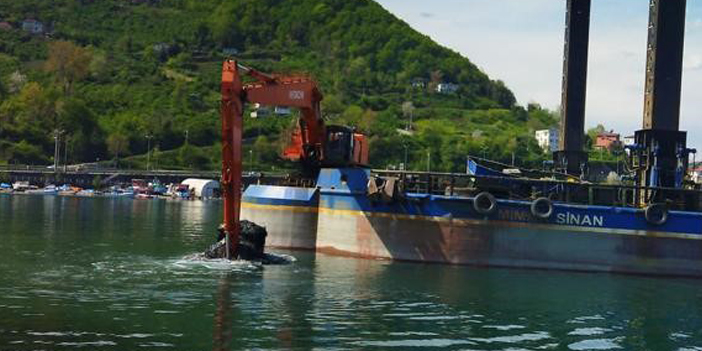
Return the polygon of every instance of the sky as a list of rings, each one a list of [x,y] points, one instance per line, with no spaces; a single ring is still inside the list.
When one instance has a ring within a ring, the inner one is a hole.
[[[384,7],[418,31],[430,37],[440,44],[456,51],[468,58],[493,79],[501,79],[514,92],[519,103],[525,105],[533,101],[555,111],[560,105],[566,0],[376,0]],[[649,0],[592,0],[586,115],[586,129],[601,124],[625,136],[630,135],[642,127],[644,82]],[[680,130],[688,130],[688,146],[698,148],[702,160],[702,0],[688,0],[687,12]]]

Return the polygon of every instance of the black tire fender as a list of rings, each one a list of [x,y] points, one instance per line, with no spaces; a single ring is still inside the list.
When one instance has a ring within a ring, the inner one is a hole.
[[[551,200],[545,197],[540,197],[533,201],[530,206],[531,214],[535,217],[541,219],[547,219],[551,217],[554,211],[553,202],[552,204]],[[545,206],[546,211],[543,211]]]
[[[662,225],[666,223],[668,219],[668,209],[666,205],[662,203],[655,203],[647,206],[644,211],[645,218],[648,223],[655,225]]]
[[[485,215],[490,215],[494,213],[497,209],[497,202],[494,196],[488,192],[481,192],[474,198],[473,203],[474,210],[480,214]]]

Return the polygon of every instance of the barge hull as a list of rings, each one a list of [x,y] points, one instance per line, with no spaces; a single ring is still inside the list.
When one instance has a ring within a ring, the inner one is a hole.
[[[383,203],[371,201],[365,193],[365,183],[342,170],[330,170],[320,176],[317,187],[291,195],[292,188],[259,186],[247,189],[242,206],[242,216],[268,228],[268,244],[273,247],[297,249],[312,249],[323,252],[361,257],[437,263],[486,266],[612,272],[676,276],[702,276],[702,213],[671,211],[667,223],[655,227],[647,223],[640,209],[554,203],[554,211],[550,219],[537,219],[529,214],[530,201],[497,200],[497,211],[490,215],[479,215],[473,208],[473,197],[408,194],[405,199]]]

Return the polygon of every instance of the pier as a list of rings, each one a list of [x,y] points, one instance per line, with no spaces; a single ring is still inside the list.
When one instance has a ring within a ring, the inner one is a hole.
[[[86,165],[61,167],[57,170],[50,166],[8,165],[0,166],[0,181],[7,182],[27,181],[31,184],[42,186],[48,184],[70,184],[78,186],[93,186],[97,180],[104,186],[129,183],[134,179],[158,180],[163,183],[179,183],[188,178],[196,178],[220,180],[221,175],[219,171],[184,170],[146,170],[111,168],[100,167],[94,164]],[[255,172],[243,173],[243,183],[247,185],[265,178],[271,180],[282,179],[283,175],[272,175]]]

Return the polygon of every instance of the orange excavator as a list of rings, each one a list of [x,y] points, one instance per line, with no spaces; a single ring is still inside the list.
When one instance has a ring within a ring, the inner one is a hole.
[[[240,211],[242,191],[242,136],[244,107],[246,103],[257,103],[264,106],[284,106],[298,108],[301,114],[297,127],[290,137],[290,144],[283,150],[283,159],[301,162],[305,170],[312,171],[325,167],[348,167],[365,166],[368,162],[368,143],[365,136],[351,128],[338,126],[326,126],[321,114],[320,103],[323,97],[314,80],[303,76],[287,76],[266,74],[245,66],[233,60],[228,60],[223,63],[221,89],[222,153],[223,156],[221,185],[224,202],[224,222],[222,228],[226,243],[226,255],[229,260],[237,258],[240,229]],[[242,83],[241,76],[246,75],[254,79],[249,83]]]

